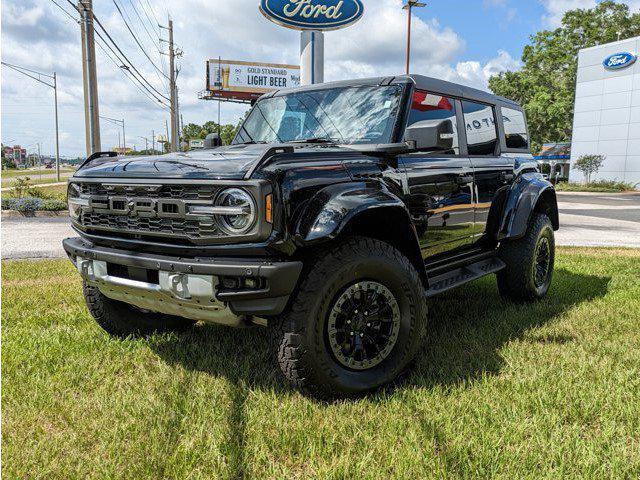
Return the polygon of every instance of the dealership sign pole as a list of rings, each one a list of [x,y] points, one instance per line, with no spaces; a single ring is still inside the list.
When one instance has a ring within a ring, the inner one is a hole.
[[[361,0],[260,0],[260,10],[265,17],[275,23],[285,27],[301,31],[301,39],[300,60],[301,70],[300,74],[301,84],[306,85],[324,82],[324,32],[348,27],[358,21],[364,13],[364,6]]]

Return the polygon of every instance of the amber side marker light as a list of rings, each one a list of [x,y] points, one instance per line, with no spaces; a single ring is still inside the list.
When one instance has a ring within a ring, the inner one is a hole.
[[[268,223],[273,223],[273,210],[272,208],[273,196],[274,195],[270,194],[266,196],[265,205],[265,218]]]

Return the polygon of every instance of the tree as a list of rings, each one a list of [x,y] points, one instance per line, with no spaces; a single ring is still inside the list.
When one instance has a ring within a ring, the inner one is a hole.
[[[592,174],[597,173],[602,166],[606,158],[605,156],[601,155],[584,155],[579,157],[577,161],[574,163],[574,167],[580,171],[585,175],[586,183],[589,184],[591,183],[591,178]]]
[[[578,9],[567,12],[563,18],[561,26],[554,30],[544,30],[530,37],[531,43],[525,47],[522,57],[523,68],[515,72],[505,72],[490,78],[488,87],[495,93],[515,100],[524,106],[528,118],[534,150],[538,148],[544,143],[569,141],[572,133],[577,67],[577,54],[580,49],[640,35],[640,13],[631,14],[628,5],[607,0],[590,9]]]
[[[241,119],[236,125],[229,124],[223,125],[219,128],[218,124],[212,121],[208,121],[202,126],[192,123],[185,125],[182,132],[182,140],[187,141],[197,139],[205,139],[208,134],[213,133],[218,133],[220,129],[222,141],[224,145],[229,145],[235,137],[242,121]]]

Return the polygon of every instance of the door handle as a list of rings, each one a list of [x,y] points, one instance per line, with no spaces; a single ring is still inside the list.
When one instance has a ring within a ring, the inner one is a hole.
[[[466,185],[473,182],[473,175],[467,175],[461,174],[463,175],[458,176],[456,180],[457,184],[460,185]]]

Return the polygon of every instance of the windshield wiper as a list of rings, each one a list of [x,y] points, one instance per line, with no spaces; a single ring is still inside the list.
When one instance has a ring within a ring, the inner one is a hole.
[[[304,143],[317,144],[336,144],[336,140],[331,138],[325,137],[317,137],[313,138],[291,141],[288,143],[293,143],[300,144]]]

